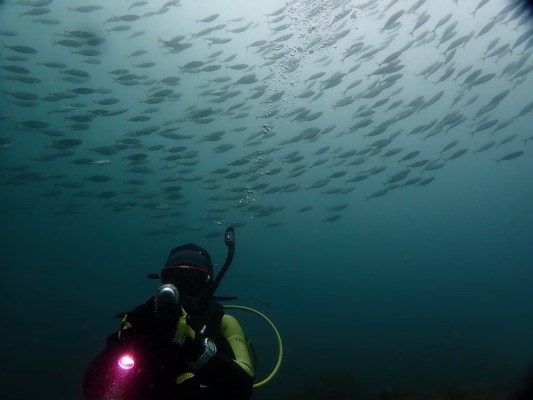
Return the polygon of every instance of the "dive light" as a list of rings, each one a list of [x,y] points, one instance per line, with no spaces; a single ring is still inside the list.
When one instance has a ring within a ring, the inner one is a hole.
[[[134,357],[130,354],[123,354],[123,355],[119,357],[118,364],[119,368],[123,370],[129,370],[133,368],[135,364]]]
[[[179,304],[179,294],[178,290],[175,285],[169,284],[164,284],[158,288],[155,297],[155,310],[156,314],[160,317],[164,317],[169,315],[175,311]]]

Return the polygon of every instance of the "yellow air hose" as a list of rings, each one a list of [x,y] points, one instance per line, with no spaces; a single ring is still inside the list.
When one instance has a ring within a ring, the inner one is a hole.
[[[278,346],[279,350],[277,363],[274,368],[271,372],[266,378],[259,382],[254,384],[253,387],[254,389],[262,386],[269,382],[276,374],[280,368],[283,356],[283,346],[281,337],[278,330],[274,324],[267,316],[260,312],[252,308],[236,305],[224,305],[224,309],[234,309],[247,311],[257,315],[269,324],[276,336],[278,342]]]

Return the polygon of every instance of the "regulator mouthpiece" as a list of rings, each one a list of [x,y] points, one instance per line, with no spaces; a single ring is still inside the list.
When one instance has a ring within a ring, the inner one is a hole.
[[[164,284],[158,288],[155,297],[155,309],[156,313],[160,316],[167,314],[175,310],[179,303],[179,293],[177,289],[174,285],[170,284]]]

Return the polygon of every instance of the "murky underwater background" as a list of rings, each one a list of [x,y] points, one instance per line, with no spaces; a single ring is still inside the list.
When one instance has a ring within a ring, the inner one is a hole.
[[[269,303],[271,310],[255,300],[245,303],[269,314],[281,331],[285,346],[284,364],[272,383],[254,393],[253,399],[378,398],[385,390],[400,398],[407,391],[442,399],[442,393],[493,396],[509,392],[531,362],[533,258],[533,119],[532,76],[533,27],[522,2],[501,0],[243,1],[103,1],[27,0],[0,4],[1,72],[0,145],[2,292],[1,382],[4,399],[80,399],[80,379],[87,364],[118,324],[113,315],[146,300],[158,286],[144,276],[159,270],[172,246],[191,241],[208,249],[220,267],[225,259],[224,228],[236,226],[237,255],[217,294],[250,296]],[[275,338],[263,322],[238,314],[257,349],[259,378],[268,374],[276,359]]]

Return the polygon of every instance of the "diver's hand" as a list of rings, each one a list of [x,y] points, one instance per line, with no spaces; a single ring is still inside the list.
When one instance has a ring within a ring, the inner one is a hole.
[[[198,359],[202,355],[204,351],[203,338],[201,335],[197,335],[194,339],[189,337],[187,337],[181,347],[180,352],[183,358],[188,362],[194,361]]]

